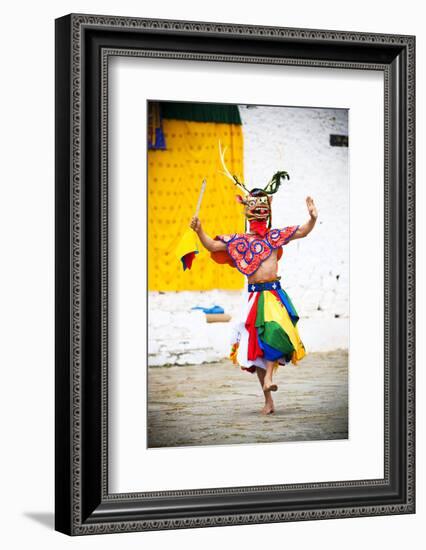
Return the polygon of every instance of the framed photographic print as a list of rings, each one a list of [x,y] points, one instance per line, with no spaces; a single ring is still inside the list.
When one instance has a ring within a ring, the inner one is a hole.
[[[409,36],[72,14],[56,20],[56,474],[56,530],[73,535],[415,513],[414,374],[415,38]]]

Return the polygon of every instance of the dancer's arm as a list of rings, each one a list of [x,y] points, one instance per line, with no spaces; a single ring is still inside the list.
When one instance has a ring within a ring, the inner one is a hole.
[[[208,251],[213,252],[226,251],[226,244],[221,241],[212,239],[211,237],[206,234],[202,228],[201,223],[198,217],[193,217],[191,221],[190,227],[196,232],[202,244]]]
[[[317,209],[313,200],[309,195],[306,199],[307,208],[309,213],[309,220],[305,223],[299,226],[299,227],[294,234],[289,240],[297,239],[306,237],[310,233],[314,227],[316,223],[318,215]]]

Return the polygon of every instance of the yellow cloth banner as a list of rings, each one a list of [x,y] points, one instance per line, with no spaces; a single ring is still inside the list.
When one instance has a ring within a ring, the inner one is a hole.
[[[185,257],[187,255],[193,252],[199,252],[200,246],[198,238],[196,234],[192,229],[188,228],[184,232],[182,236],[175,249],[175,255],[177,260],[182,263],[182,261]]]
[[[242,125],[211,123],[164,119],[163,126],[167,150],[148,150],[148,290],[170,291],[222,289],[241,289],[244,283],[243,275],[229,266],[216,264],[197,239],[199,251],[190,270],[183,271],[181,262],[176,259],[176,249],[194,214],[202,182],[205,177],[207,184],[199,216],[204,230],[213,238],[217,235],[244,231],[244,217],[241,206],[234,200],[238,190],[229,179],[219,172],[221,168],[218,145],[219,139],[226,148],[226,163],[231,172],[243,179],[243,142]]]

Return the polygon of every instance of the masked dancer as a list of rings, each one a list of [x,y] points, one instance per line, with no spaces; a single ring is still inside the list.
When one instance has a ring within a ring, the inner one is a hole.
[[[271,208],[273,195],[278,191],[282,182],[290,177],[286,171],[276,172],[264,188],[255,188],[251,190],[227,169],[225,162],[225,149],[219,148],[224,173],[241,191],[243,195],[237,195],[237,201],[243,205],[249,231],[241,234],[218,235],[213,239],[204,232],[201,222],[197,216],[192,218],[191,227],[197,234],[203,246],[211,253],[211,257],[218,263],[232,265],[247,277],[247,290],[240,318],[235,325],[232,338],[231,359],[244,370],[252,373],[256,372],[263,391],[265,403],[261,414],[271,414],[275,411],[272,393],[278,389],[277,384],[273,382],[273,374],[278,366],[290,362],[295,364],[305,356],[305,349],[298,332],[298,314],[290,298],[280,283],[278,272],[278,264],[283,252],[283,247],[293,240],[306,237],[314,227],[318,216],[316,207],[312,198],[308,196],[306,202],[309,218],[305,224],[273,229]]]

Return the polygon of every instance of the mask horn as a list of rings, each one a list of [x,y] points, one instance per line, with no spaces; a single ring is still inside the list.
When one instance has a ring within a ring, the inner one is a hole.
[[[219,139],[219,153],[221,162],[223,169],[221,172],[223,174],[227,177],[247,195],[248,193],[249,195],[249,190],[246,188],[244,184],[239,181],[235,175],[232,175],[226,165],[225,161],[225,157],[226,147],[222,149],[221,143]]]

